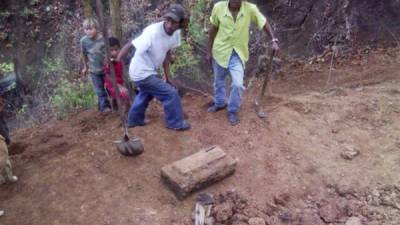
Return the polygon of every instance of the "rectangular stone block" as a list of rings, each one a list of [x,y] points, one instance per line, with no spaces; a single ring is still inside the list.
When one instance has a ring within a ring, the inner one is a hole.
[[[236,167],[237,161],[227,154],[218,146],[214,146],[210,148],[201,150],[194,154],[166,166],[161,169],[161,177],[172,190],[179,199],[182,199],[192,192],[205,187],[222,179],[234,173]]]

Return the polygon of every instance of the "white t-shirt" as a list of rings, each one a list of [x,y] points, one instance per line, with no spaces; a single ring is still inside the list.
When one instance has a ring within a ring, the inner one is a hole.
[[[163,26],[164,22],[159,22],[150,25],[144,29],[141,35],[132,41],[132,45],[135,47],[136,51],[134,56],[131,61],[129,69],[129,74],[132,81],[139,81],[144,79],[152,75],[156,75],[158,69],[162,64],[165,58],[168,51],[179,46],[180,44],[180,30],[175,31],[171,36],[166,33]]]

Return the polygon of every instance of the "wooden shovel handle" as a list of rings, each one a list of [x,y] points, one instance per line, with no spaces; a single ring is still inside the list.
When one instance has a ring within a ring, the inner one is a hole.
[[[101,0],[96,0],[97,12],[99,18],[99,22],[101,27],[105,44],[106,56],[106,61],[108,64],[110,68],[110,76],[113,87],[115,91],[119,114],[120,114],[121,120],[122,123],[125,124],[125,118],[121,101],[120,96],[120,91],[116,81],[116,74],[114,66],[110,59],[111,59],[110,48],[108,42],[108,32],[105,23],[103,11],[104,9],[103,4]]]

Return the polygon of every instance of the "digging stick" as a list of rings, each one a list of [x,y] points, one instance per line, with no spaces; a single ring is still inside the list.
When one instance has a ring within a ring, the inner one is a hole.
[[[124,131],[124,136],[122,140],[114,142],[117,146],[118,150],[124,155],[134,156],[143,153],[144,149],[143,145],[139,139],[135,138],[130,141],[128,134],[128,130],[125,119],[125,114],[123,105],[120,98],[120,91],[116,81],[116,74],[114,66],[110,59],[111,59],[110,49],[108,42],[108,32],[105,23],[103,11],[103,5],[101,0],[96,0],[98,17],[99,17],[99,21],[102,31],[105,44],[107,62],[110,67],[110,74],[113,87],[115,91],[118,106],[118,110]]]
[[[265,118],[267,115],[262,109],[265,92],[268,86],[269,78],[272,73],[272,64],[275,53],[275,51],[272,51],[269,61],[267,65],[267,72],[264,78],[264,80],[261,91],[259,96],[256,97],[255,101],[255,105],[256,113],[259,118]]]

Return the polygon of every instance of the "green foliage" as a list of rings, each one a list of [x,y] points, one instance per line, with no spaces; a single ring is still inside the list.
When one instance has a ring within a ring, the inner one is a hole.
[[[198,64],[200,62],[199,61],[198,57],[194,55],[192,46],[187,43],[186,41],[182,40],[181,45],[176,51],[175,60],[170,69],[171,69],[171,75],[174,77],[178,75],[177,72],[182,69],[190,67]]]
[[[35,6],[33,5],[37,5],[40,1],[41,0],[31,0],[30,3],[30,5]]]
[[[92,89],[90,82],[84,82],[77,85],[63,78],[59,80],[54,95],[50,99],[51,104],[55,111],[58,117],[61,118],[66,116],[70,113],[77,109],[84,108],[88,108],[93,107],[96,103],[96,96]]]
[[[0,18],[7,17],[8,17],[12,14],[8,11],[0,11]]]
[[[18,121],[24,121],[26,116],[28,112],[28,106],[27,104],[23,104],[21,108],[19,108],[16,112],[16,117]]]
[[[45,57],[42,62],[43,64],[43,71],[41,80],[45,83],[39,82],[38,86],[42,88],[53,80],[55,85],[54,94],[50,98],[50,102],[51,106],[56,114],[58,118],[62,118],[66,116],[77,109],[84,108],[88,108],[94,106],[96,102],[96,96],[92,89],[90,82],[84,82],[74,83],[65,78],[68,74],[67,68],[63,59],[57,58]]]
[[[27,18],[31,16],[38,17],[38,12],[29,8],[25,7],[24,8],[20,13],[21,16]]]
[[[55,73],[53,72],[65,73],[67,72],[65,68],[67,68],[66,67],[63,60],[59,58],[54,58],[56,59],[50,58],[46,58],[43,60],[43,64],[45,65],[47,73]]]
[[[14,67],[13,63],[9,63],[3,62],[5,63],[0,63],[0,74],[4,74],[2,75],[8,74],[14,71]]]
[[[1,31],[0,32],[0,41],[5,41],[8,37],[8,33]]]
[[[192,8],[191,11],[191,17],[188,28],[189,34],[194,40],[194,41],[203,46],[205,46],[207,39],[207,38],[204,31],[206,29],[205,24],[207,16],[206,8],[206,1],[204,0],[198,0]]]

